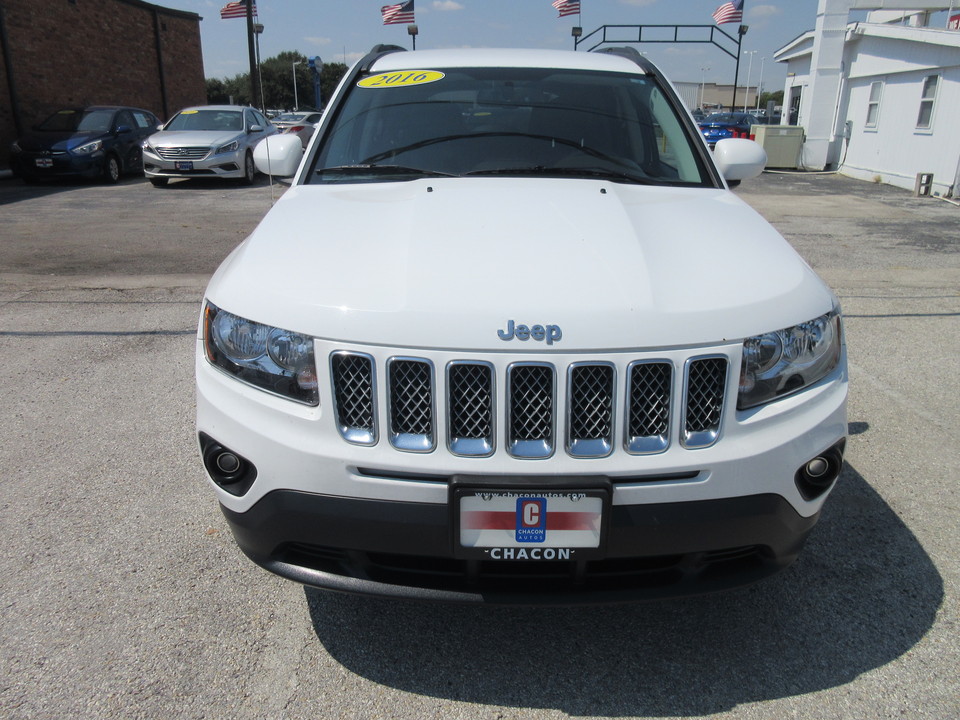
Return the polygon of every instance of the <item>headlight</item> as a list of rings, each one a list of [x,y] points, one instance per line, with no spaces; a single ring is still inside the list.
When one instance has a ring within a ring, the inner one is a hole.
[[[94,153],[102,148],[102,140],[97,140],[79,146],[73,149],[72,153],[82,155]]]
[[[203,337],[206,357],[210,363],[241,380],[269,392],[306,404],[315,406],[319,404],[318,385],[312,338],[301,334],[257,323],[224,311],[209,302],[204,307]]]
[[[814,384],[832,371],[839,361],[842,342],[839,312],[835,310],[810,321],[777,331],[744,340],[738,402],[738,409],[742,410],[759,405],[795,392]]]
[[[217,154],[237,151],[239,147],[239,140],[236,140],[223,146],[218,148],[216,151]]]

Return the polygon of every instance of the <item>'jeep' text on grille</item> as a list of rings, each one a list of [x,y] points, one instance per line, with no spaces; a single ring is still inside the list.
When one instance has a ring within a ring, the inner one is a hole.
[[[501,340],[508,341],[515,339],[525,341],[532,339],[539,342],[546,341],[546,345],[551,345],[555,342],[562,340],[562,331],[558,325],[535,325],[531,327],[521,324],[517,325],[513,320],[508,320],[507,325],[505,329],[498,330],[498,335]]]

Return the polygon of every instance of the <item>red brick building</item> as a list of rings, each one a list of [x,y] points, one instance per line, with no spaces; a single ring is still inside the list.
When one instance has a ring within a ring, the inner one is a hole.
[[[170,9],[139,0],[0,0],[0,168],[8,166],[9,146],[18,135],[60,108],[93,104],[129,105],[148,109],[164,120],[183,107],[206,102],[200,32],[199,14]]]

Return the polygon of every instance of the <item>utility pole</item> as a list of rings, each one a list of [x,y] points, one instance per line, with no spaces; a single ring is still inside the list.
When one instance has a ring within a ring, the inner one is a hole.
[[[250,72],[249,76],[251,99],[251,106],[262,108],[262,103],[260,102],[257,83],[256,79],[257,75],[255,39],[253,16],[253,0],[247,0],[246,5],[246,18],[248,42],[248,51]]]

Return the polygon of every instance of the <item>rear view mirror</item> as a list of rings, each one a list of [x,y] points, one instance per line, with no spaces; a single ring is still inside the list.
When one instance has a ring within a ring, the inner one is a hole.
[[[296,174],[303,152],[303,147],[298,135],[270,135],[258,143],[254,149],[254,161],[258,170],[265,174],[280,177],[290,177]]]
[[[714,160],[721,173],[729,183],[736,183],[759,176],[763,171],[767,162],[767,156],[764,148],[754,141],[746,139],[727,138],[717,142],[713,154]]]

